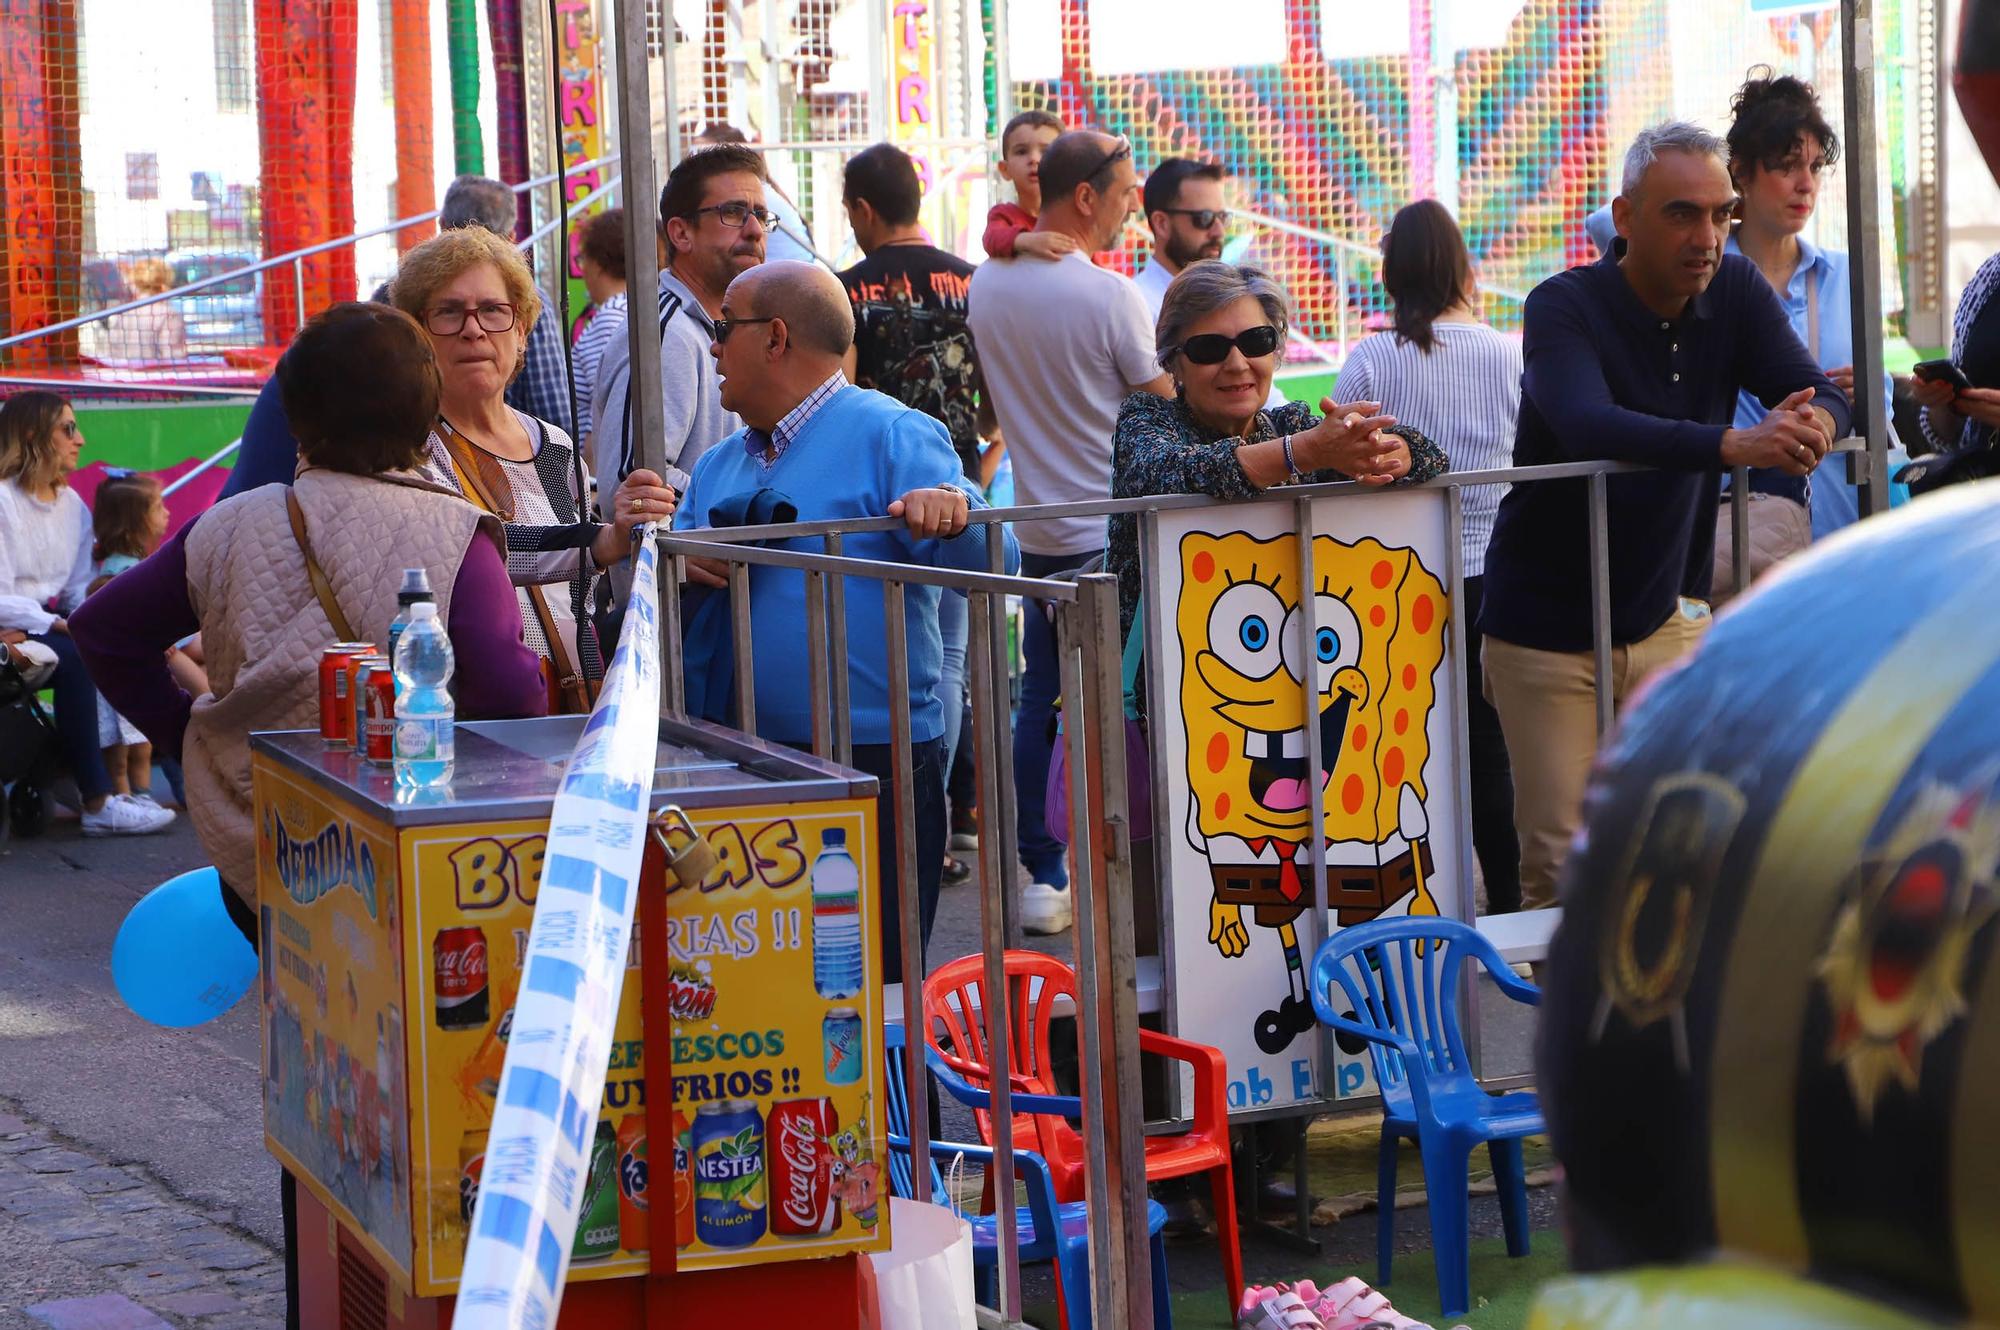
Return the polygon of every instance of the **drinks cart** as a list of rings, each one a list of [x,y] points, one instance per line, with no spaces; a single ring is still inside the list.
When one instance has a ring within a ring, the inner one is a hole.
[[[822,1326],[865,1326],[872,1312],[865,1253],[889,1247],[884,1160],[874,778],[708,724],[661,720],[652,800],[657,834],[676,807],[715,852],[715,869],[687,888],[665,871],[670,839],[651,835],[605,1086],[592,1136],[561,1324],[653,1327],[734,1323],[773,1291],[765,1265],[784,1261],[785,1299]],[[308,732],[256,735],[252,747],[258,843],[267,1146],[299,1183],[298,1253],[305,1327],[446,1326],[480,1178],[508,1164],[485,1151],[543,866],[551,801],[586,717],[460,724],[455,777],[440,790],[398,789],[390,770]]]

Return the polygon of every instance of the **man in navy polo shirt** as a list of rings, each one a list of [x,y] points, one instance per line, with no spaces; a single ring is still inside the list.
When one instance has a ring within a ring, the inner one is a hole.
[[[1747,259],[1723,252],[1736,199],[1720,138],[1677,121],[1643,130],[1628,152],[1613,216],[1619,238],[1598,263],[1561,273],[1538,286],[1524,305],[1524,386],[1514,458],[1519,465],[1615,459],[1656,469],[1607,478],[1614,701],[1621,705],[1648,675],[1693,650],[1706,628],[1719,470],[1739,464],[1805,475],[1851,425],[1849,404],[1803,346],[1768,283]],[[1553,905],[1558,870],[1579,820],[1581,801],[1597,746],[1586,481],[1580,478],[1516,484],[1502,502],[1488,552],[1482,621],[1486,694],[1498,711],[1514,766],[1524,909]],[[1732,429],[1738,389],[1750,391],[1770,409],[1758,426]]]

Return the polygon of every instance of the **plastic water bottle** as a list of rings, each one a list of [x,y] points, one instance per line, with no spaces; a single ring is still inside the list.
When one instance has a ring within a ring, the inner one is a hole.
[[[434,602],[420,601],[410,606],[411,620],[398,641],[393,668],[397,683],[397,713],[395,725],[394,769],[397,785],[419,788],[437,787],[449,781],[453,772],[455,702],[447,686],[454,670],[453,649]]]
[[[859,904],[860,876],[856,865],[847,852],[845,830],[831,829],[821,833],[821,850],[811,866],[812,928],[815,991],[823,999],[851,998],[860,995],[863,975]]]
[[[435,598],[428,582],[427,571],[422,568],[404,569],[402,585],[398,593],[399,610],[388,631],[385,651],[394,663],[397,643],[412,618],[411,609],[417,602],[434,602]]]

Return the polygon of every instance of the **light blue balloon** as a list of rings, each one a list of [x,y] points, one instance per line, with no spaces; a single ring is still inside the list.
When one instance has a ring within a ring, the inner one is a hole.
[[[213,866],[178,875],[152,890],[131,909],[117,933],[111,957],[112,978],[121,997],[134,1012],[150,1022],[168,1028],[188,1028],[211,1021],[231,1009],[253,985],[258,975],[257,954],[230,917],[220,894],[224,889]]]

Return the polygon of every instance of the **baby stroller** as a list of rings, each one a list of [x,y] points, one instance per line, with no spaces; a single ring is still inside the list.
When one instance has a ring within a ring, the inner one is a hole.
[[[52,719],[18,667],[5,651],[0,649],[0,841],[11,833],[26,837],[38,836],[46,824],[44,792],[58,773],[57,734]]]

